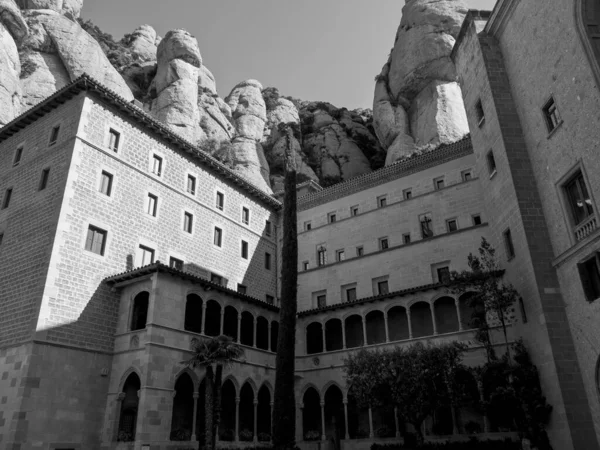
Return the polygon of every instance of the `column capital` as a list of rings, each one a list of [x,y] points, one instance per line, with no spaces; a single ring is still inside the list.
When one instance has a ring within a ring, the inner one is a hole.
[[[256,398],[253,402],[253,403],[256,407],[258,405],[258,401]]]
[[[347,398],[343,398],[343,404],[346,405],[348,404],[348,400]]]
[[[237,317],[238,322],[241,322],[242,319],[241,314],[238,314]]]
[[[240,403],[240,397],[235,397],[235,403],[238,404]]]
[[[324,407],[325,406],[325,402],[323,401],[321,401],[320,404],[321,407]]]
[[[172,397],[174,398],[176,396],[177,392],[178,391],[174,390],[172,392]]]
[[[125,399],[126,395],[124,392],[120,392],[117,396],[117,401],[121,402]]]
[[[200,393],[198,392],[194,392],[193,394],[193,398],[196,399],[198,399],[200,397]]]

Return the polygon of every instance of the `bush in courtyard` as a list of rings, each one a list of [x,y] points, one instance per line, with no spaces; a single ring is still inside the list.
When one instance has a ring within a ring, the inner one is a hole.
[[[271,435],[267,433],[261,432],[262,433],[258,433],[258,441],[263,442],[269,442],[271,439]]]
[[[172,430],[170,437],[170,441],[187,441],[191,440],[192,431],[188,430],[182,429]]]
[[[239,432],[239,439],[242,441],[252,441],[253,439],[253,432],[247,429],[244,429]]]
[[[304,438],[305,441],[313,441],[318,440],[321,438],[321,434],[319,431],[315,430],[310,430],[305,433]]]

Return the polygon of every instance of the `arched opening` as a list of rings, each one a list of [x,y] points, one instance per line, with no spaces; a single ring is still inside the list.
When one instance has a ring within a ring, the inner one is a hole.
[[[256,331],[256,341],[257,339],[256,345],[258,349],[268,350],[269,346],[269,341],[268,330],[269,324],[266,318],[259,316],[256,323],[257,330]]]
[[[335,448],[339,448],[339,441],[345,438],[345,421],[344,414],[343,395],[340,389],[336,386],[332,385],[327,390],[324,397],[325,407],[324,405],[325,421],[325,434],[328,439],[333,439],[335,443]]]
[[[239,412],[240,416],[239,421],[239,439],[242,441],[252,441],[254,436],[254,392],[250,384],[247,381],[242,387],[240,393],[240,399]]]
[[[240,343],[244,345],[250,346],[254,346],[254,318],[252,314],[248,311],[244,311],[241,316],[241,320]]]
[[[455,332],[459,330],[459,321],[457,315],[456,305],[454,299],[448,296],[437,299],[434,303],[434,310],[436,321],[437,330],[439,334]]]
[[[370,429],[369,424],[368,408],[359,408],[354,397],[350,393],[348,396],[348,431],[350,439],[359,439],[368,438]]]
[[[146,327],[148,309],[149,301],[149,293],[144,291],[137,294],[134,299],[133,304],[132,314],[131,321],[131,330],[133,331],[143,329]]]
[[[387,438],[394,437],[396,433],[395,426],[394,411],[393,407],[378,407],[372,408],[373,426],[373,432],[375,437],[380,438]]]
[[[346,318],[345,321],[345,328],[346,344],[347,348],[353,348],[363,346],[364,342],[362,321],[362,317],[359,315],[353,315]]]
[[[190,441],[193,432],[194,390],[194,384],[189,374],[183,373],[177,380],[175,384],[175,395],[173,401],[173,405],[171,427],[170,440],[175,441]]]
[[[131,373],[127,378],[123,387],[123,398],[121,402],[121,406],[119,418],[119,423],[117,437],[118,441],[130,442],[135,440],[136,426],[139,399],[138,395],[141,385],[140,379],[136,373]]]
[[[258,393],[257,418],[257,432],[258,441],[263,442],[269,442],[271,439],[271,397],[269,389],[263,385],[260,389]]]
[[[340,319],[331,319],[326,322],[325,326],[326,342],[326,350],[329,351],[339,350],[343,348],[342,323]]]
[[[484,432],[484,423],[483,410],[481,405],[479,392],[476,380],[470,371],[463,369],[457,371],[456,376],[456,383],[463,393],[461,402],[458,406],[456,415],[457,421],[457,427],[462,434],[476,434]]]
[[[229,305],[225,307],[224,314],[224,327],[223,334],[229,336],[236,342],[238,337],[237,335],[238,315],[237,310],[233,307]]]
[[[476,328],[478,327],[479,317],[475,303],[474,292],[466,292],[459,297],[460,318],[463,329],[467,330]]]
[[[275,352],[277,351],[277,347],[278,335],[279,324],[276,320],[271,323],[271,349],[274,353]]]
[[[411,306],[410,310],[411,312],[411,320],[413,335],[414,338],[433,335],[433,326],[430,305],[425,302],[417,302]]]
[[[196,427],[196,440],[203,445],[205,440],[205,407],[206,383],[204,379],[200,385],[198,390],[199,394],[197,401]]]
[[[221,391],[221,421],[219,425],[219,439],[222,441],[234,441],[235,439],[236,390],[232,381],[228,379],[222,384]]]
[[[184,323],[184,329],[196,333],[201,333],[202,319],[202,301],[201,297],[196,294],[189,294],[186,298],[185,314]]]
[[[313,322],[307,326],[306,331],[306,338],[307,354],[319,353],[323,352],[323,338],[322,327],[321,323],[317,322]]]
[[[388,325],[390,341],[398,341],[402,340],[409,339],[408,319],[407,318],[406,309],[401,306],[393,306],[388,312]]]
[[[304,440],[320,440],[322,435],[321,414],[320,397],[318,392],[314,388],[310,387],[305,392],[303,398],[303,434]]]
[[[425,435],[444,436],[452,435],[453,431],[452,409],[448,406],[444,405],[437,408],[432,415],[427,418],[424,423]]]
[[[375,310],[368,313],[365,318],[366,322],[367,340],[367,344],[374,344],[386,342],[385,325],[384,316],[382,311]]]
[[[206,308],[205,333],[208,336],[217,336],[221,334],[220,326],[221,316],[221,307],[219,303],[214,300],[208,300]]]

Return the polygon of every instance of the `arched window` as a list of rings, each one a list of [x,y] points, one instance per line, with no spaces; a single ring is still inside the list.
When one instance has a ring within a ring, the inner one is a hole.
[[[235,435],[236,409],[236,389],[231,379],[227,379],[222,385],[221,390],[221,422],[219,425],[219,440],[224,441],[233,441],[237,439]]]
[[[434,303],[434,312],[436,320],[437,330],[440,334],[459,331],[459,320],[457,314],[456,304],[454,299],[448,296],[437,299]]]
[[[336,386],[332,385],[327,390],[324,396],[325,430],[325,434],[329,440],[332,438],[337,442],[338,439],[344,439],[346,435],[344,414],[343,395],[340,389]]]
[[[242,387],[240,391],[239,418],[239,429],[240,431],[239,440],[244,441],[252,441],[254,436],[254,392],[251,385],[249,383],[245,383]]]
[[[257,318],[256,327],[257,327],[256,334],[256,347],[264,350],[268,350],[269,345],[269,341],[268,330],[269,324],[266,318],[261,316]]]
[[[409,339],[409,332],[407,316],[405,308],[401,306],[393,306],[388,312],[388,321],[389,335],[390,341],[397,341],[402,340]]]
[[[321,414],[320,397],[318,392],[314,388],[310,387],[305,391],[303,398],[303,430],[304,440],[320,440],[320,438],[323,433],[321,419]]]
[[[345,328],[346,342],[347,348],[353,348],[361,346],[364,344],[363,333],[362,317],[358,315],[353,315],[346,318],[344,324]]]
[[[327,321],[325,325],[326,339],[326,351],[330,351],[339,350],[343,348],[343,338],[342,323],[340,319],[335,319],[335,318]]]
[[[317,322],[312,322],[306,329],[306,344],[307,354],[319,353],[323,352],[323,338],[322,327],[321,323]]]
[[[221,320],[221,307],[219,303],[213,300],[208,300],[206,309],[205,332],[206,336],[217,336],[221,334],[220,326]]]
[[[269,389],[263,385],[258,392],[257,419],[257,424],[258,440],[262,442],[267,442],[271,440],[271,397]]]
[[[231,337],[234,341],[238,341],[238,332],[237,328],[238,322],[238,313],[236,309],[229,305],[225,307],[224,314],[224,327],[223,334]]]
[[[376,310],[368,313],[365,318],[366,324],[367,340],[367,344],[374,344],[386,342],[384,313]]]
[[[135,440],[136,425],[139,399],[138,395],[141,385],[140,379],[137,374],[133,373],[129,375],[124,384],[121,396],[121,404],[117,437],[117,441],[130,442]]]
[[[254,318],[252,314],[247,311],[242,312],[241,320],[240,343],[244,345],[253,346],[254,344]]]
[[[412,328],[414,338],[433,335],[433,325],[430,306],[429,303],[423,302],[422,301],[414,304],[410,307]]]
[[[143,329],[146,327],[148,309],[149,299],[149,293],[144,291],[136,295],[133,301],[133,305],[131,323],[131,330],[133,331]]]
[[[170,440],[175,441],[187,441],[191,440],[193,431],[194,391],[194,385],[190,375],[184,372],[177,380],[175,384],[175,396],[173,400],[173,406],[171,427]]]
[[[197,333],[201,333],[202,319],[202,299],[196,294],[188,294],[186,301],[184,328],[185,330]]]

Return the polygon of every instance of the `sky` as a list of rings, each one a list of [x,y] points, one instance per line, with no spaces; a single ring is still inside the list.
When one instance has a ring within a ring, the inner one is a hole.
[[[224,98],[238,82],[251,78],[259,80],[264,87],[271,86],[277,87],[281,94],[308,100],[328,101],[339,107],[356,108],[371,108],[373,98],[374,78],[381,70],[393,45],[396,31],[400,22],[404,0],[127,0],[85,0],[82,12],[82,19],[90,19],[105,32],[118,39],[143,24],[152,25],[162,37],[171,29],[184,28],[197,38],[204,64],[215,76],[219,93]],[[471,9],[492,9],[496,0],[463,0]]]

